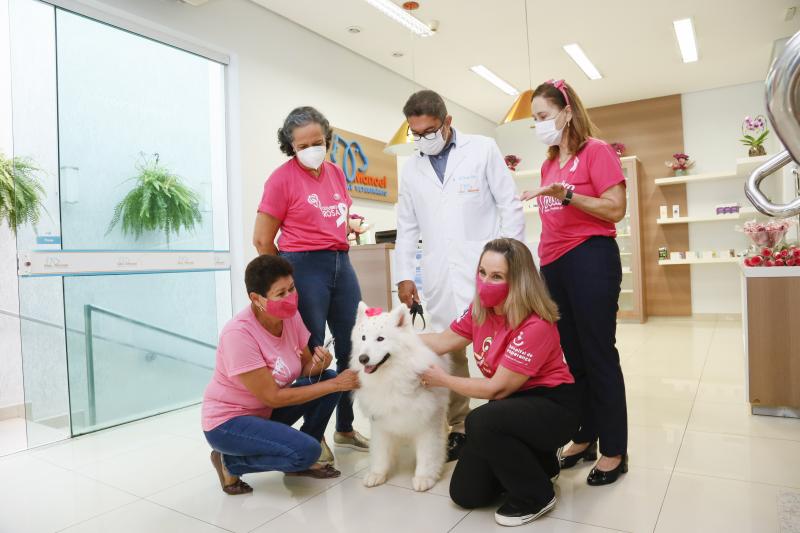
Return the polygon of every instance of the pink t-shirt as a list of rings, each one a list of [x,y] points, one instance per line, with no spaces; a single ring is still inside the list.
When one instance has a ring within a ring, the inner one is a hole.
[[[327,250],[347,251],[349,247],[347,240],[348,222],[348,210],[352,203],[346,184],[346,180],[342,169],[329,161],[323,161],[321,176],[317,178],[300,166],[295,156],[275,170],[266,182],[258,211],[268,214],[281,221],[281,233],[278,240],[278,247],[281,251],[288,252]]]
[[[270,370],[275,381],[281,389],[290,385],[300,376],[302,368],[301,356],[310,336],[299,314],[283,322],[283,331],[280,337],[273,336],[259,323],[249,305],[229,321],[222,330],[216,354],[216,366],[211,380],[205,391],[202,408],[202,426],[204,431],[208,431],[235,417],[249,415],[270,418],[272,407],[266,406],[245,387],[237,376],[265,366]]]
[[[489,311],[486,321],[480,325],[474,322],[471,304],[461,317],[450,325],[451,330],[463,337],[473,341],[473,349],[478,367],[486,378],[491,378],[500,366],[530,377],[518,390],[525,390],[537,387],[553,387],[563,384],[574,384],[574,379],[570,372],[561,347],[557,326],[542,319],[537,314],[532,314],[515,329],[510,328],[504,317]]]
[[[546,160],[541,167],[541,185],[545,186],[557,182],[563,183],[576,194],[595,197],[599,197],[608,189],[615,185],[626,182],[619,158],[610,145],[598,139],[589,138],[584,147],[561,168],[558,160]],[[551,263],[593,236],[616,237],[615,225],[584,212],[573,206],[562,206],[560,200],[547,196],[540,196],[537,200],[542,222],[542,229],[539,247],[539,255],[542,266]]]

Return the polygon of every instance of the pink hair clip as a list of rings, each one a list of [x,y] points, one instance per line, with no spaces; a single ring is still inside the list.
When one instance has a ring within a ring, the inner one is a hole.
[[[559,80],[551,79],[547,83],[551,84],[561,92],[564,97],[566,104],[570,105],[569,98],[566,91],[566,87],[565,83],[563,79]]]
[[[367,308],[365,312],[367,317],[372,317],[379,316],[383,312],[382,308]]]

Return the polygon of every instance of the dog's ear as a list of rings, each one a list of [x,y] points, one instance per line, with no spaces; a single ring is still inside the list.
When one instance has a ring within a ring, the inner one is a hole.
[[[366,318],[366,312],[368,308],[367,304],[365,302],[361,301],[360,301],[358,305],[356,319],[357,322],[360,322]]]
[[[391,314],[394,324],[399,328],[405,328],[411,326],[411,320],[409,308],[404,304],[400,303],[396,308],[392,310]]]

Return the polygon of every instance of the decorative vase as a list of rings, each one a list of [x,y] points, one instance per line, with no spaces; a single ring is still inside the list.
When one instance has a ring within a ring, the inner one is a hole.
[[[766,151],[763,145],[761,144],[756,146],[751,146],[749,150],[749,155],[750,157],[754,157],[766,155]]]
[[[688,173],[686,169],[675,169],[674,172],[674,176],[684,176]]]

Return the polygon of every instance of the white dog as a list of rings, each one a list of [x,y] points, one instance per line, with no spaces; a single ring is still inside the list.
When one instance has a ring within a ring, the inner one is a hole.
[[[446,416],[449,394],[445,388],[426,389],[420,385],[420,374],[432,364],[438,364],[447,370],[448,361],[427,348],[413,330],[408,308],[401,304],[389,314],[370,309],[361,301],[352,337],[353,345],[351,368],[360,371],[361,388],[355,392],[362,412],[371,419],[370,468],[363,482],[368,488],[385,483],[391,466],[397,440],[411,440],[416,452],[416,466],[412,484],[416,491],[425,491],[431,488],[440,478],[446,455]]]

